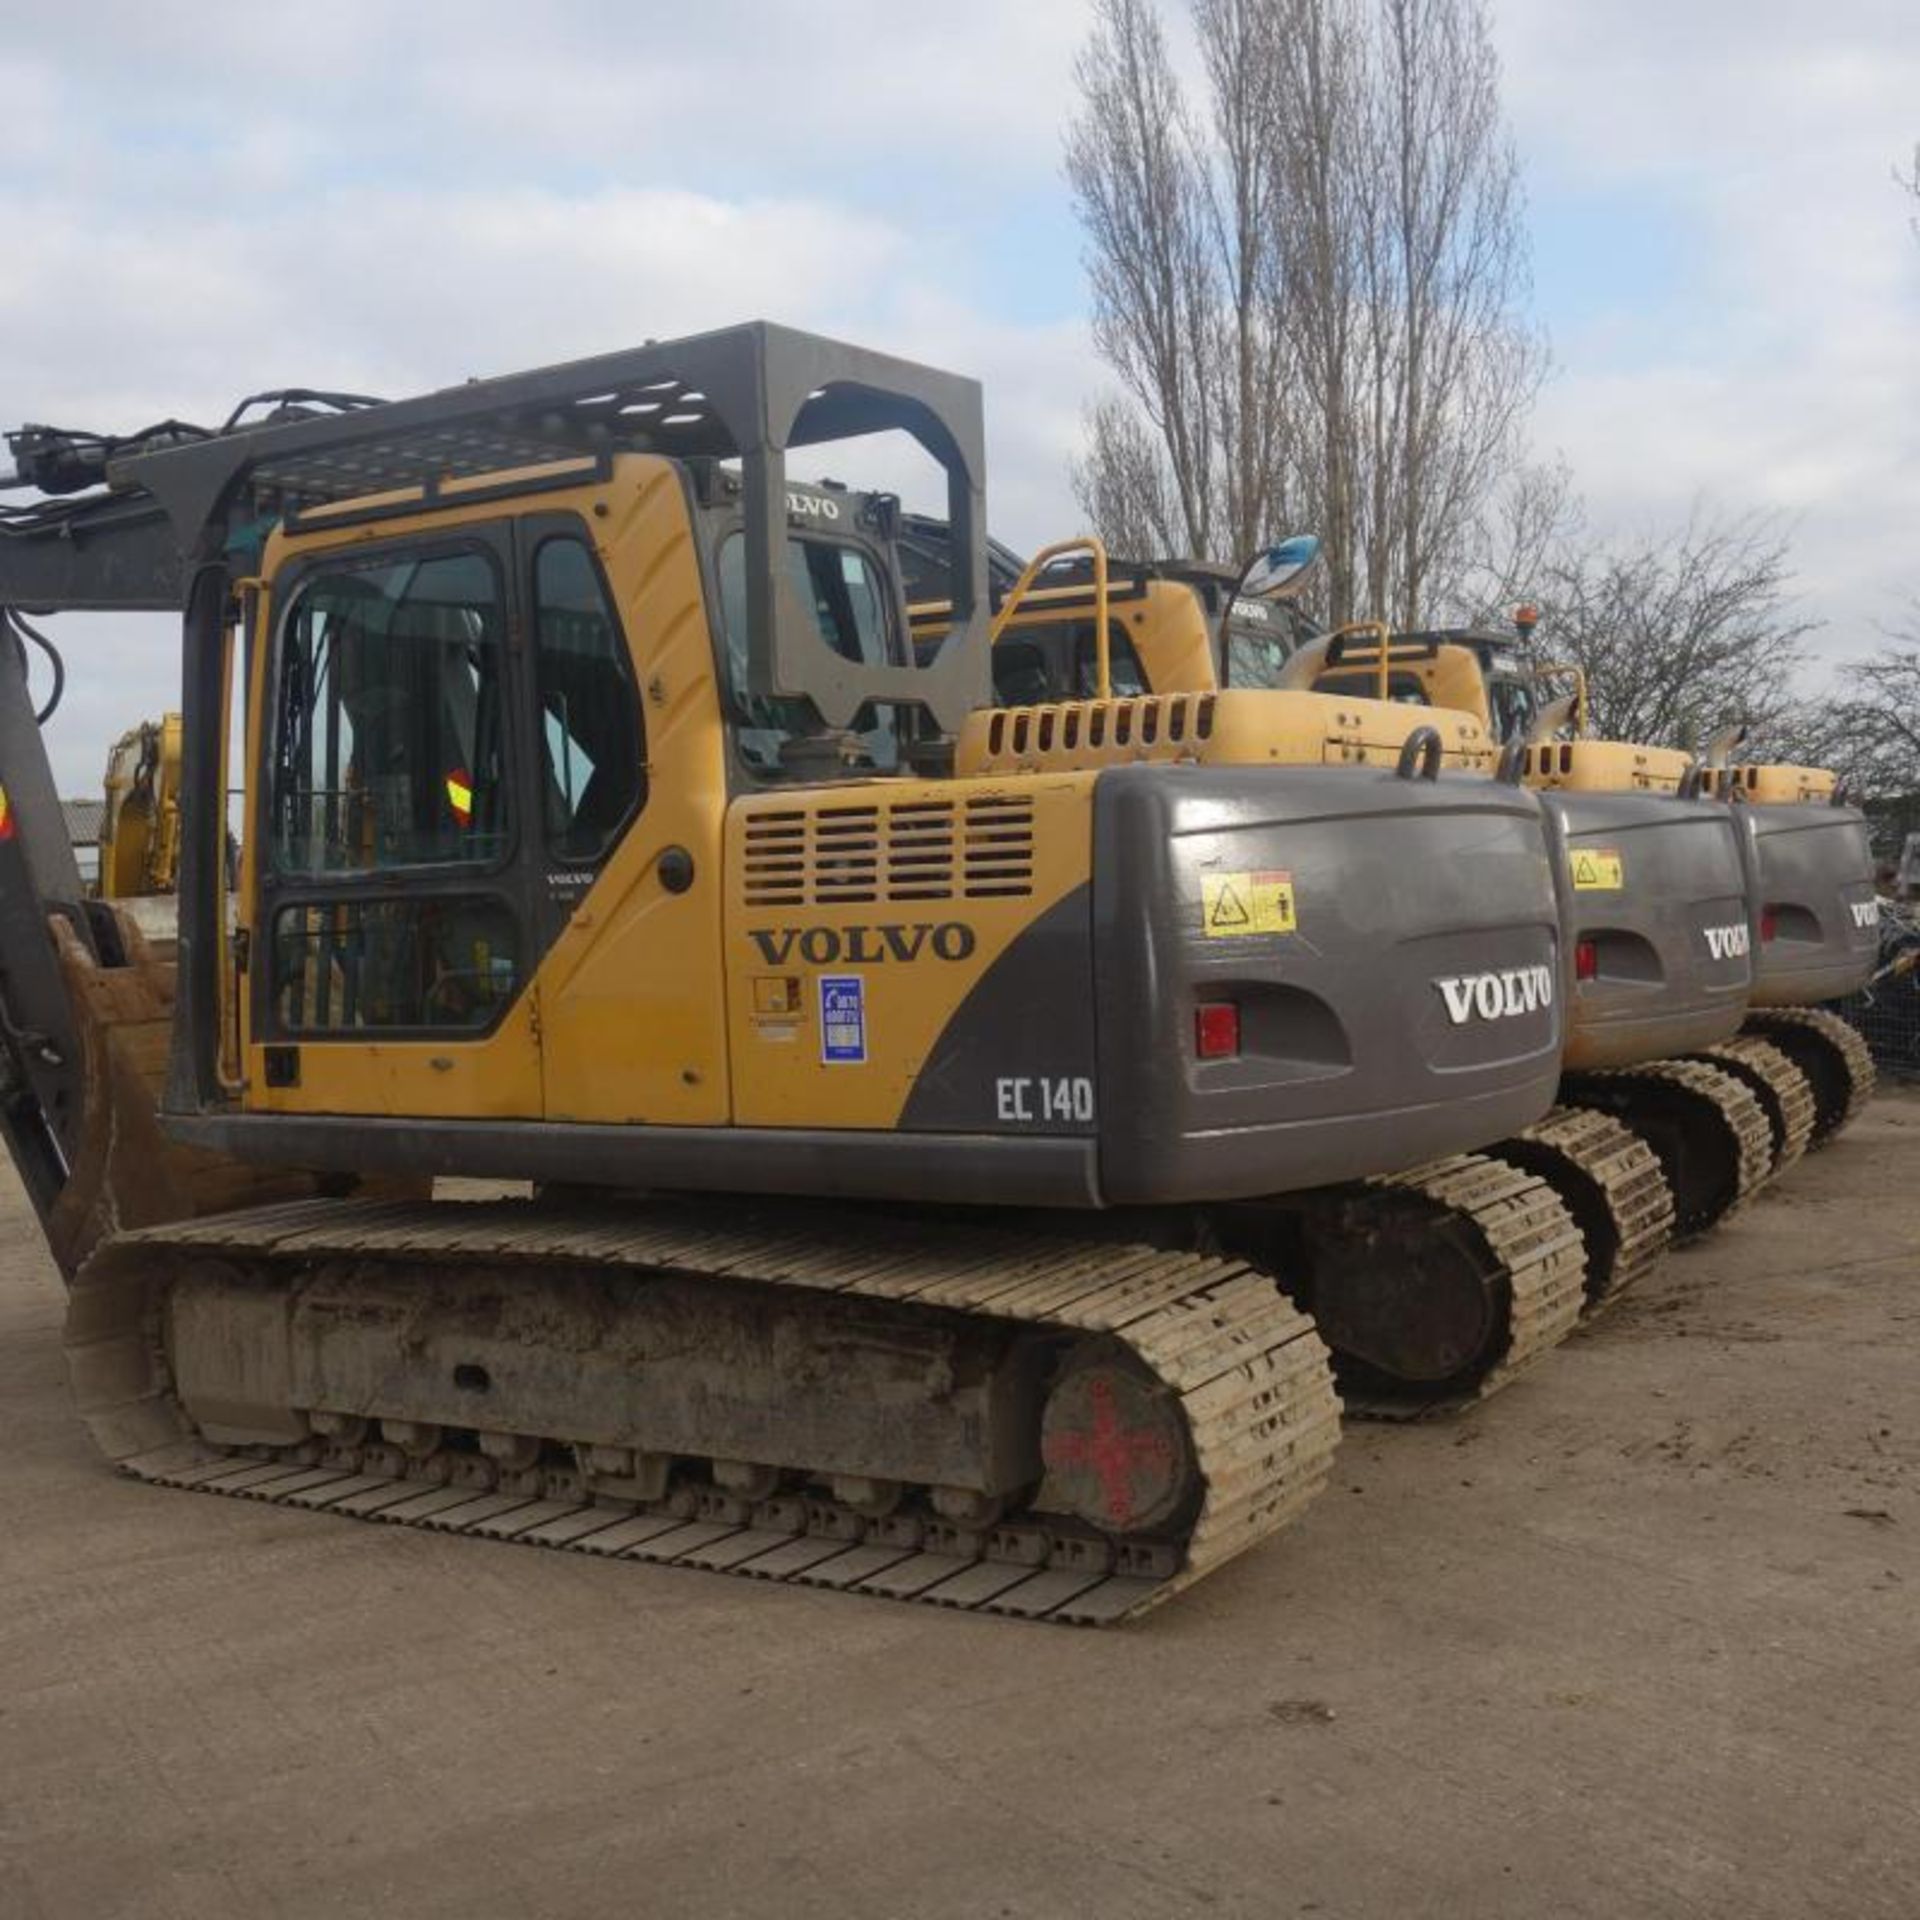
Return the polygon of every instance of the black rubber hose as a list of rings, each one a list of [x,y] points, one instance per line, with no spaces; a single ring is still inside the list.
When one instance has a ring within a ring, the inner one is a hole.
[[[0,619],[18,640],[32,643],[46,655],[53,671],[53,687],[45,706],[34,714],[36,724],[44,726],[57,710],[64,693],[66,674],[63,657],[54,643],[17,612],[7,609],[0,611]]]

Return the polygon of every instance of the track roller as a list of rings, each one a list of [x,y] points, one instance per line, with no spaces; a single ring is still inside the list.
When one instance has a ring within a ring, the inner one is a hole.
[[[1766,1177],[1772,1160],[1772,1132],[1764,1107],[1743,1082],[1722,1068],[1676,1058],[1630,1068],[1570,1076],[1561,1089],[1567,1104],[1608,1114],[1645,1139],[1659,1159],[1675,1204],[1673,1240],[1677,1245],[1705,1233],[1746,1201]]]
[[[1743,1032],[1772,1044],[1789,1057],[1811,1083],[1816,1109],[1808,1150],[1818,1150],[1854,1120],[1874,1094],[1877,1076],[1871,1053],[1859,1032],[1838,1016],[1820,1008],[1768,1008],[1749,1011]]]
[[[1644,1139],[1603,1111],[1562,1106],[1522,1134],[1504,1142],[1495,1151],[1498,1157],[1548,1182],[1580,1227],[1586,1247],[1586,1313],[1592,1314],[1655,1266],[1673,1237],[1675,1204],[1659,1159]]]

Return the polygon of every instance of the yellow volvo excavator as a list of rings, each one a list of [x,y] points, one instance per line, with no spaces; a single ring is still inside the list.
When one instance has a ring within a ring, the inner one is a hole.
[[[1586,1279],[1581,1233],[1545,1181],[1473,1150],[1538,1122],[1559,1083],[1565,992],[1553,844],[1538,800],[1468,719],[1310,693],[1226,689],[1123,698],[1101,626],[1091,698],[1063,709],[992,707],[980,391],[968,380],[783,328],[756,324],[385,403],[300,390],[211,432],[172,423],[122,440],[33,426],[8,435],[25,499],[0,519],[0,1128],[71,1286],[67,1351],[76,1404],[104,1455],[149,1482],[454,1531],[1058,1620],[1109,1621],[1143,1610],[1289,1522],[1325,1480],[1340,1415],[1320,1322],[1355,1363],[1420,1405],[1485,1391],[1573,1323]],[[180,609],[183,673],[177,968],[73,874],[26,680],[26,615],[75,607]],[[791,476],[791,451],[906,433],[946,475],[950,589],[944,642],[917,659],[909,637],[897,502]],[[425,1199],[440,1174],[530,1181],[534,1200]],[[244,860],[229,892],[225,795],[244,790]]]
[[[1562,1106],[1493,1152],[1550,1180],[1583,1227],[1592,1306],[1646,1270],[1670,1238],[1704,1231],[1856,1112],[1872,1088],[1872,1065],[1857,1035],[1833,1015],[1801,1003],[1847,991],[1871,963],[1871,890],[1863,821],[1836,796],[1832,778],[1804,768],[1726,768],[1724,741],[1703,768],[1682,752],[1590,738],[1584,684],[1576,670],[1545,670],[1574,683],[1571,696],[1548,704],[1514,639],[1477,631],[1395,636],[1369,623],[1330,636],[1246,621],[1245,572],[1182,563],[1111,563],[1096,540],[1050,548],[1024,578],[1005,578],[995,657],[997,692],[1071,701],[1087,691],[1097,621],[1133,690],[1163,692],[1240,685],[1316,690],[1353,703],[1343,752],[1368,758],[1396,749],[1408,706],[1453,718],[1461,765],[1490,767],[1494,747],[1543,798],[1561,878],[1569,1012]],[[914,611],[923,646],[943,631],[937,527],[917,527],[927,597]],[[1252,751],[1289,756],[1296,746],[1275,737]]]
[[[1608,836],[1607,814],[1641,793],[1721,802],[1740,858],[1752,965],[1741,1039],[1707,1051],[1711,1063],[1745,1080],[1768,1111],[1774,1170],[1832,1138],[1864,1105],[1875,1085],[1872,1058],[1856,1030],[1821,1005],[1862,987],[1876,962],[1878,921],[1867,825],[1830,770],[1730,760],[1746,731],[1735,725],[1716,738],[1698,761],[1676,750],[1594,739],[1588,726],[1586,685],[1577,667],[1526,667],[1524,651],[1500,633],[1464,629],[1440,634],[1394,636],[1384,657],[1377,646],[1330,661],[1333,640],[1301,649],[1278,677],[1284,684],[1355,687],[1472,712],[1502,739],[1524,743],[1522,777],[1556,812],[1586,816],[1587,863],[1575,872],[1576,890],[1616,896],[1610,863],[1596,859],[1594,842]],[[1598,981],[1575,1006],[1569,1045],[1570,1066],[1612,1064],[1596,1056],[1595,1041],[1642,1024],[1620,1017],[1631,1003],[1618,997],[1636,970],[1614,968],[1627,975],[1610,990]],[[1603,960],[1621,900],[1600,900],[1592,951]],[[1678,956],[1658,956],[1651,977],[1671,984],[1683,970]],[[1672,838],[1675,805],[1648,814]],[[1555,701],[1542,701],[1539,689],[1558,680],[1572,689]],[[1521,608],[1517,628],[1524,643],[1536,622],[1532,608]]]

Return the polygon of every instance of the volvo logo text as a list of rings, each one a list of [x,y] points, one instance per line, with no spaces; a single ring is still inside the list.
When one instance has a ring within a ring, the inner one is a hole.
[[[1546,965],[1536,965],[1523,968],[1435,978],[1433,983],[1441,994],[1451,1023],[1459,1027],[1471,1019],[1492,1020],[1525,1015],[1550,1006],[1553,998],[1552,972]]]
[[[971,956],[977,944],[974,930],[962,922],[952,921],[937,923],[898,923],[749,929],[749,933],[767,964],[780,967],[794,957],[812,966],[916,961],[924,952],[944,961],[959,962]]]
[[[1879,919],[1877,902],[1850,903],[1850,911],[1855,927],[1863,929],[1877,928]]]
[[[1703,929],[1711,959],[1720,960],[1746,956],[1750,950],[1749,928],[1744,922],[1730,925]]]

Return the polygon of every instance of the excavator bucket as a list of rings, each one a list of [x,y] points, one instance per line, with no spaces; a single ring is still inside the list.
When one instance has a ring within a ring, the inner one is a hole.
[[[116,913],[111,922],[120,939],[123,964],[103,965],[61,917],[49,921],[62,978],[68,989],[80,1087],[79,1122],[67,1180],[46,1218],[45,1229],[57,1265],[69,1281],[96,1247],[112,1234],[281,1199],[309,1197],[320,1191],[315,1177],[298,1171],[255,1167],[167,1138],[158,1124],[158,1106],[166,1075],[176,993],[173,961],[158,957],[130,918]]]

